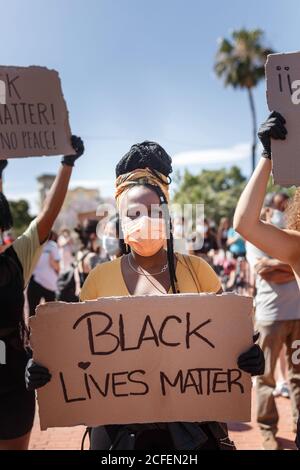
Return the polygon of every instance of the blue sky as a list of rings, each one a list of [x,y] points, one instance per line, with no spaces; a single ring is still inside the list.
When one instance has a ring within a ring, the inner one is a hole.
[[[0,31],[1,65],[41,65],[57,69],[60,73],[64,93],[69,109],[72,132],[84,138],[87,152],[77,165],[72,178],[73,185],[84,184],[91,187],[98,187],[105,196],[113,195],[114,165],[133,143],[147,139],[158,141],[175,159],[177,169],[187,167],[192,171],[230,165],[230,157],[241,166],[245,174],[249,173],[248,147],[251,137],[251,122],[246,92],[225,89],[212,72],[218,37],[228,36],[231,30],[243,27],[265,29],[266,43],[279,52],[300,50],[299,30],[300,4],[298,0],[253,0],[249,1],[233,0],[134,0],[12,0],[0,0],[1,27]],[[59,165],[59,157],[19,159],[10,162],[6,175],[5,191],[10,198],[27,197],[35,208],[37,184],[36,177],[42,173],[55,173]],[[266,116],[265,84],[261,83],[255,94],[259,122]]]

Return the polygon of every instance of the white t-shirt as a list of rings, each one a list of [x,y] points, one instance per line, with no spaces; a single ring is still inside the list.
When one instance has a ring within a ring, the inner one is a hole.
[[[73,252],[74,250],[74,244],[71,238],[69,237],[65,237],[64,235],[60,235],[58,238],[58,243],[60,258],[60,267],[61,271],[64,271],[70,268],[74,260]]]
[[[261,323],[271,323],[275,321],[296,320],[300,320],[300,297],[296,280],[291,281],[283,284],[278,284],[264,280],[261,276],[257,275],[256,278],[256,286],[257,292],[255,300],[256,306],[256,320]],[[270,258],[268,255],[250,243],[246,241],[246,256],[252,270],[259,259],[265,257]]]
[[[42,253],[39,260],[33,273],[34,280],[45,288],[53,292],[55,292],[57,288],[57,283],[58,275],[55,270],[51,267],[50,262],[50,255],[53,260],[59,262],[60,260],[59,249],[58,251],[57,243],[53,241],[48,241],[45,245]]]

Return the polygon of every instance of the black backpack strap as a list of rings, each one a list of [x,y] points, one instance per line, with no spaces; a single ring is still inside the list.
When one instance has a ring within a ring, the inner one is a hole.
[[[84,447],[85,441],[88,434],[89,438],[90,440],[90,436],[91,428],[89,427],[87,427],[82,438],[81,445],[81,451],[85,450]]]

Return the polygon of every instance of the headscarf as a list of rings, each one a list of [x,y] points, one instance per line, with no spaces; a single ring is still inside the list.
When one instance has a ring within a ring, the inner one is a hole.
[[[135,185],[150,185],[155,186],[160,188],[165,196],[167,202],[169,203],[169,190],[170,178],[161,173],[156,170],[147,168],[134,170],[119,176],[116,180],[115,186],[116,184],[115,196],[118,208],[120,207],[120,203],[123,197],[128,191],[131,188]]]

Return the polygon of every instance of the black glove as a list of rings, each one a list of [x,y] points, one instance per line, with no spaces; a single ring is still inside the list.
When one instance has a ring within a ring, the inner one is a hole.
[[[83,142],[81,138],[74,135],[72,135],[71,140],[72,145],[76,153],[73,155],[63,156],[61,163],[73,167],[74,165],[75,160],[77,160],[84,152],[84,146]]]
[[[6,160],[0,160],[0,179],[2,178],[2,174],[3,170],[7,167],[8,163],[8,161]]]
[[[264,354],[259,345],[254,344],[249,350],[239,356],[237,363],[239,368],[245,372],[251,374],[251,376],[263,375],[265,368],[265,361]]]
[[[47,384],[51,379],[51,375],[46,367],[36,363],[33,359],[30,359],[26,365],[25,374],[25,378],[26,390],[31,391],[37,389]]]
[[[261,125],[258,132],[258,136],[262,144],[264,149],[262,155],[262,156],[266,158],[271,159],[271,138],[285,140],[287,133],[287,131],[284,125],[286,122],[282,115],[274,110],[269,116],[265,122]]]

